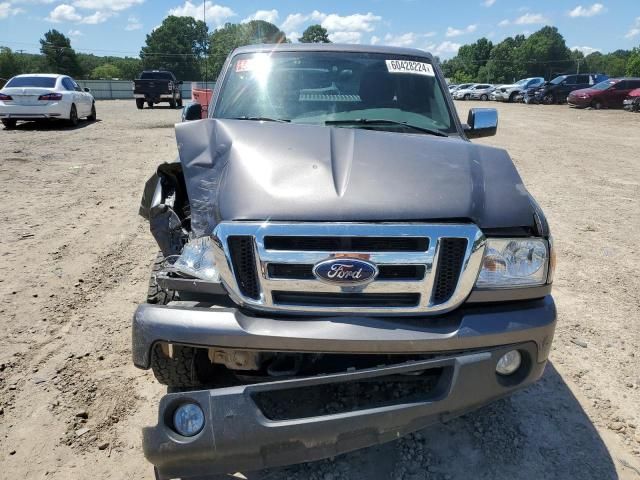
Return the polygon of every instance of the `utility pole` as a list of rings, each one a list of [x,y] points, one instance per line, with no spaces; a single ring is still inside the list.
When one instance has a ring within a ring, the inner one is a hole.
[[[580,65],[581,59],[577,59],[577,74],[581,73],[580,72]]]
[[[204,61],[204,88],[207,89],[208,76],[207,67],[207,55],[208,45],[207,47],[208,39],[206,23],[206,1],[203,1],[203,20],[205,25],[204,34],[205,38],[204,39],[204,51],[203,55]]]

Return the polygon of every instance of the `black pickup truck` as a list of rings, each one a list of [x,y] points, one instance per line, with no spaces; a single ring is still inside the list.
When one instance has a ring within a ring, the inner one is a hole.
[[[376,46],[285,44],[244,47],[233,51],[222,70],[205,120],[197,102],[186,108],[185,121],[176,126],[179,161],[162,164],[146,185],[141,210],[161,251],[154,267],[147,303],[140,305],[133,318],[133,364],[152,371],[170,392],[160,400],[157,425],[143,429],[144,455],[156,466],[156,479],[194,479],[217,473],[247,471],[324,458],[392,439],[479,407],[534,383],[543,373],[554,334],[556,312],[551,293],[554,265],[553,241],[544,214],[523,183],[506,150],[472,143],[468,139],[496,134],[498,119],[495,109],[471,109],[466,124],[461,123],[439,67],[430,54],[419,50]]]
[[[150,109],[155,103],[167,102],[170,104],[171,108],[182,107],[182,97],[180,87],[184,82],[178,81],[172,72],[159,70],[142,71],[139,78],[134,80],[133,90],[137,108],[141,110],[146,102]]]

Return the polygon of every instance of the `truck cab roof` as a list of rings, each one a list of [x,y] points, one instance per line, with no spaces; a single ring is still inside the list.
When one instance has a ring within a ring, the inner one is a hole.
[[[412,48],[375,45],[345,44],[297,43],[299,44],[265,44],[251,45],[240,47],[234,50],[232,55],[243,53],[254,53],[274,51],[302,51],[350,52],[373,53],[387,53],[395,55],[404,55],[421,57],[433,61],[433,55],[423,50]]]

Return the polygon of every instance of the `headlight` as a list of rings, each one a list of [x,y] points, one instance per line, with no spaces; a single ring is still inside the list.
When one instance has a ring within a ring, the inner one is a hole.
[[[488,239],[482,266],[476,285],[480,288],[505,288],[525,286],[544,285],[547,281],[547,276],[549,260],[549,249],[547,241],[543,239]]]
[[[197,278],[214,282],[219,281],[219,273],[216,267],[214,256],[213,242],[210,236],[193,239],[185,245],[181,254],[172,267],[179,272]]]

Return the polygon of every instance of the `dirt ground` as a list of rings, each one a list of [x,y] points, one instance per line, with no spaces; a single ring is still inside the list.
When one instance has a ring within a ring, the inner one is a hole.
[[[98,122],[69,128],[23,126],[14,131],[0,131],[0,222],[4,233],[0,238],[0,301],[0,477],[10,479],[150,479],[154,476],[141,451],[141,426],[155,423],[157,401],[164,391],[150,373],[134,369],[130,359],[130,318],[137,304],[144,299],[149,268],[157,250],[145,223],[136,215],[143,184],[158,163],[176,157],[172,125],[179,120],[179,110],[161,109],[137,111],[132,101],[114,101],[97,103]],[[555,236],[559,263],[554,290],[560,316],[550,363],[541,382],[516,395],[458,419],[395,442],[321,462],[244,475],[250,479],[412,479],[640,479],[640,125],[640,115],[619,111],[581,111],[567,108],[500,104],[499,135],[480,142],[508,149],[526,183],[547,214]],[[458,103],[464,119],[468,108],[477,104]]]

